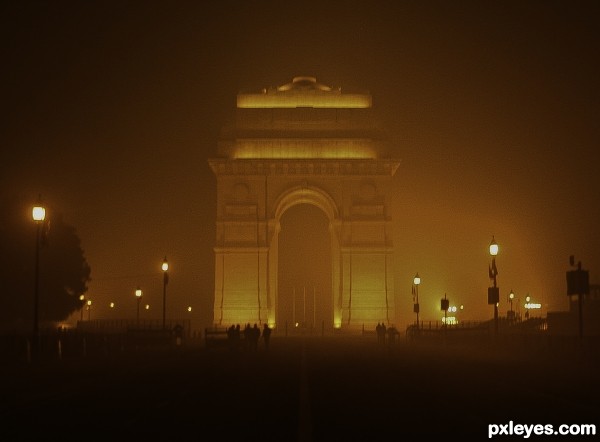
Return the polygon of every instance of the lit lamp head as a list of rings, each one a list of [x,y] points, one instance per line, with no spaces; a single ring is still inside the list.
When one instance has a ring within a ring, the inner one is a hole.
[[[135,292],[136,299],[137,297],[139,300],[142,296],[142,290],[138,287]]]
[[[526,302],[529,303],[531,299],[529,295],[526,297]]]
[[[509,299],[512,300],[514,299],[514,293],[511,289],[511,291],[509,295]]]
[[[83,294],[79,296],[79,300],[83,302],[85,299],[84,295]]]
[[[167,261],[166,255],[163,261],[162,266],[162,268],[161,266],[163,272],[164,272],[168,271],[169,265]]]
[[[492,239],[492,240],[489,246],[489,251],[490,255],[495,256],[498,254],[499,249],[498,245],[495,240],[493,236]]]
[[[44,221],[45,217],[45,208],[40,204],[42,203],[38,203],[38,205],[34,206],[32,210],[32,217],[34,221],[39,222]]]
[[[421,281],[421,280],[418,273],[417,273],[414,278],[414,281],[413,281],[415,285],[419,285]]]

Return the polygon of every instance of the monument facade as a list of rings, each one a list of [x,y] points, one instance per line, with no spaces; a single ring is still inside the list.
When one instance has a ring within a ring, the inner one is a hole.
[[[217,157],[208,161],[217,181],[217,198],[215,260],[214,324],[220,326],[268,323],[275,330],[282,325],[278,321],[281,298],[278,285],[280,217],[290,208],[300,204],[310,204],[320,209],[328,219],[331,254],[331,290],[327,290],[332,308],[330,321],[324,326],[328,329],[373,329],[378,322],[395,323],[395,309],[392,264],[393,257],[392,220],[390,215],[391,181],[399,166],[399,160],[386,157],[386,144],[372,107],[372,96],[368,93],[349,93],[321,84],[313,77],[296,77],[290,83],[251,93],[238,93],[235,120],[221,130]]]

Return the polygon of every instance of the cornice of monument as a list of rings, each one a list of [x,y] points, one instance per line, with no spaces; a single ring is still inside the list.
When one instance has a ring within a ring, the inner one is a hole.
[[[280,175],[284,176],[295,175],[346,176],[363,176],[367,175],[384,176],[393,176],[400,165],[401,160],[388,158],[368,159],[244,159],[214,158],[208,160],[210,167],[215,175]]]

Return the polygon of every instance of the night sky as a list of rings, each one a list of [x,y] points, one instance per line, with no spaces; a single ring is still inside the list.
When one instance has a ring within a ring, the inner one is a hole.
[[[406,305],[399,327],[413,321],[411,287],[414,273],[420,272],[421,320],[440,319],[439,300],[444,296],[465,307],[462,319],[489,319],[493,313],[487,302],[489,244],[493,235],[501,248],[497,261],[501,316],[506,313],[511,288],[522,302],[527,294],[543,305],[542,313],[568,309],[565,275],[571,254],[590,272],[590,283],[600,283],[599,87],[600,5],[597,1],[368,1],[360,2],[96,1],[9,2],[0,6],[2,42],[2,102],[0,174],[1,192],[13,192],[35,201],[41,193],[50,214],[57,211],[76,229],[93,273],[88,294],[93,303],[92,318],[133,318],[136,306],[134,291],[140,285],[150,306],[149,317],[161,318],[162,274],[160,267],[165,254],[171,264],[167,317],[192,318],[198,325],[211,323],[213,304],[216,182],[206,160],[216,155],[219,130],[233,114],[237,92],[287,84],[296,76],[315,76],[320,84],[370,92],[400,164],[394,180],[395,279],[397,302]]]

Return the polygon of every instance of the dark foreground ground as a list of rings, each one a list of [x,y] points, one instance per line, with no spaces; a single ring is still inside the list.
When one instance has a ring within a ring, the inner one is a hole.
[[[434,440],[440,437],[455,440],[488,440],[488,425],[525,424],[594,424],[600,430],[600,358],[597,345],[579,346],[576,341],[555,346],[535,343],[501,344],[491,338],[467,345],[449,342],[399,341],[390,346],[377,344],[374,337],[273,337],[267,351],[262,342],[256,351],[230,351],[226,348],[210,349],[201,344],[130,350],[115,356],[93,356],[38,362],[3,363],[1,373],[0,441],[92,440],[229,441],[403,441]],[[597,436],[530,436],[529,440],[599,440]],[[523,436],[513,438],[503,435],[495,440],[524,440]]]

